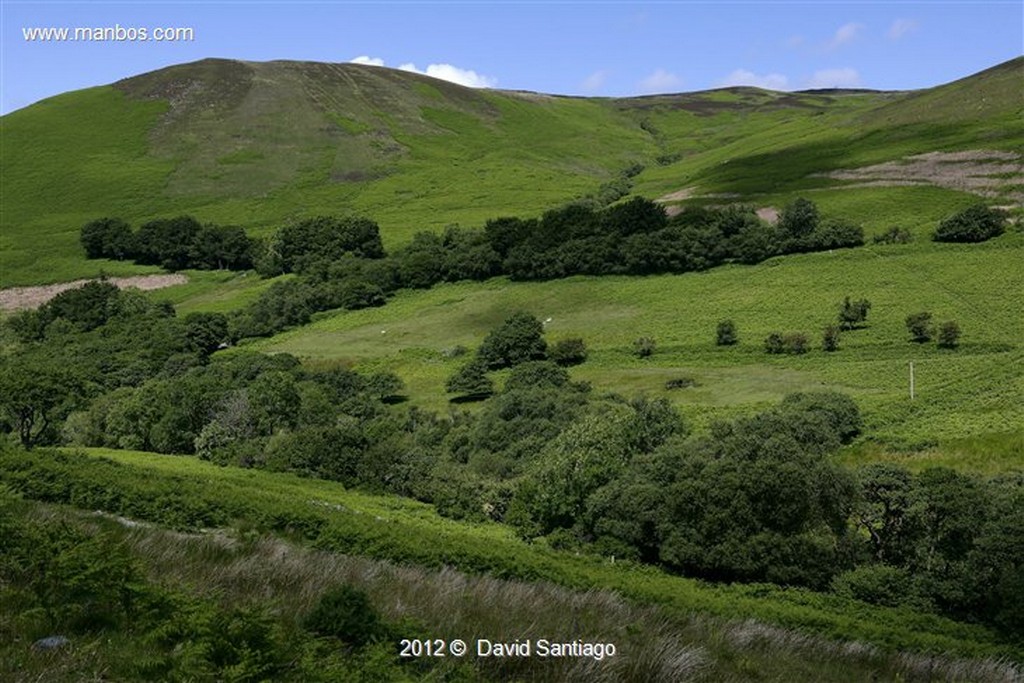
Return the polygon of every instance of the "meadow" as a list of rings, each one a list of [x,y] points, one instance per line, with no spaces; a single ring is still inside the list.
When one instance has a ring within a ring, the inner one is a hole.
[[[596,391],[669,398],[697,428],[706,428],[710,421],[753,411],[794,391],[829,388],[851,394],[863,409],[869,437],[896,448],[915,448],[988,433],[1009,432],[1024,421],[1020,367],[1024,352],[1018,342],[1024,330],[1016,299],[1004,293],[1024,290],[1024,272],[1019,268],[1024,241],[1018,233],[979,245],[935,245],[926,241],[775,258],[755,266],[732,265],[701,273],[641,277],[577,277],[542,283],[515,283],[499,278],[483,283],[444,284],[425,291],[402,291],[381,308],[323,314],[310,325],[242,346],[247,349],[291,353],[318,365],[341,363],[368,370],[392,369],[406,382],[408,398],[415,404],[446,413],[448,402],[443,383],[463,361],[444,352],[459,345],[475,349],[486,333],[514,310],[527,310],[544,321],[547,340],[581,336],[590,350],[587,362],[573,370],[574,378],[591,382]],[[903,319],[920,310],[932,311],[937,321],[955,319],[965,332],[958,350],[910,343]],[[844,333],[837,353],[820,351],[820,330],[832,322],[845,295],[872,301],[867,327]],[[762,340],[773,331],[804,331],[811,337],[813,349],[803,356],[767,356]],[[716,347],[713,336],[718,320],[734,319],[741,341],[735,347]],[[630,345],[638,336],[653,336],[658,346],[653,356],[641,360],[633,356]],[[676,377],[692,378],[698,386],[677,390],[665,389],[665,382]],[[915,362],[915,399],[909,399],[909,362]],[[1021,465],[1020,452],[1007,459],[1006,467]]]

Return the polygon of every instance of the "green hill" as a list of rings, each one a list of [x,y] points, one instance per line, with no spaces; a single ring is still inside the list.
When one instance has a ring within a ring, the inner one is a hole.
[[[416,231],[457,223],[471,227],[500,214],[532,214],[592,192],[638,163],[646,169],[634,179],[633,191],[650,197],[678,192],[715,199],[720,194],[770,204],[800,191],[821,190],[841,183],[818,174],[935,151],[1020,150],[1024,140],[1019,83],[1021,58],[949,85],[913,93],[844,92],[775,93],[751,88],[735,88],[680,95],[617,99],[561,97],[519,92],[473,90],[415,74],[369,66],[281,61],[261,63],[206,59],[51,98],[4,116],[3,200],[0,215],[0,286],[53,282],[97,274],[100,268],[117,275],[148,271],[127,264],[85,262],[76,238],[82,222],[112,214],[133,222],[183,213],[264,233],[291,218],[320,213],[364,212],[380,222],[388,246],[403,242]],[[854,218],[873,217],[875,197],[869,192],[850,197],[822,194],[826,209],[833,200]],[[1000,179],[995,197],[1019,193],[1020,173]],[[964,203],[968,198],[949,194],[946,203]]]

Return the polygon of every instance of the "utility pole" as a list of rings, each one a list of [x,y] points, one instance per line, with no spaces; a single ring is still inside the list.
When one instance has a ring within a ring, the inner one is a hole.
[[[909,363],[910,395],[910,399],[914,401],[915,395],[914,365],[915,364],[911,360]]]

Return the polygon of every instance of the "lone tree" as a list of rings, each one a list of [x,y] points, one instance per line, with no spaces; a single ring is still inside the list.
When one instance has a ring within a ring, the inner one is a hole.
[[[781,354],[785,352],[786,345],[785,340],[782,334],[778,332],[773,332],[766,337],[764,344],[765,352],[769,354]]]
[[[503,323],[488,334],[478,351],[479,358],[491,369],[510,367],[529,360],[543,360],[546,356],[547,345],[543,337],[543,324],[533,315],[523,312],[518,312],[507,318]]]
[[[932,314],[929,312],[920,312],[907,316],[905,321],[908,331],[911,335],[913,341],[919,343],[924,343],[930,341],[934,332],[932,324]]]
[[[841,330],[852,330],[862,325],[866,320],[871,304],[867,299],[861,299],[854,302],[847,296],[839,307],[838,322]]]
[[[738,338],[736,326],[733,320],[727,319],[719,322],[716,331],[716,344],[719,346],[726,346],[738,344]]]
[[[487,364],[478,358],[465,364],[446,381],[446,392],[469,398],[483,398],[492,394],[494,389],[492,380],[487,376]]]
[[[824,351],[831,352],[837,351],[839,346],[840,331],[838,326],[834,325],[829,325],[824,328],[823,334],[822,347]]]
[[[959,344],[959,339],[961,335],[961,329],[956,321],[947,321],[942,323],[939,327],[937,338],[937,344],[940,348],[955,349]]]

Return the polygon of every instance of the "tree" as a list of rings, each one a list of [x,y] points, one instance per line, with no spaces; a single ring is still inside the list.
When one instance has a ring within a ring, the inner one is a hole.
[[[733,320],[727,319],[719,322],[716,331],[716,344],[722,346],[735,345],[738,341],[737,331],[736,326]]]
[[[785,206],[780,214],[777,227],[785,238],[800,239],[809,236],[817,229],[819,222],[819,214],[816,205],[808,199],[798,198]]]
[[[930,341],[934,332],[932,324],[932,314],[929,312],[921,312],[908,315],[905,321],[906,326],[914,342],[923,343]]]
[[[493,382],[487,375],[487,364],[480,359],[476,358],[465,364],[446,381],[446,392],[459,395],[468,398],[482,398],[493,394]]]
[[[654,354],[656,343],[654,338],[644,336],[635,340],[633,344],[633,354],[640,358],[646,358]]]
[[[86,252],[87,258],[108,258],[120,260],[128,258],[133,254],[135,245],[134,236],[129,225],[123,220],[116,218],[103,218],[88,222],[81,228],[80,241]]]
[[[852,330],[862,325],[866,320],[871,304],[868,300],[863,299],[853,302],[847,295],[839,308],[838,320],[841,330]]]
[[[141,226],[136,236],[136,261],[145,264],[159,265],[170,270],[180,270],[190,266],[193,246],[202,228],[199,222],[191,216],[182,216],[174,218],[149,221]]]
[[[192,313],[185,317],[185,337],[190,347],[203,356],[208,356],[230,340],[227,317],[221,313]]]
[[[30,450],[41,441],[50,438],[57,422],[69,412],[74,403],[84,392],[84,381],[70,369],[63,366],[54,359],[34,360],[19,359],[9,360],[0,367],[0,407],[17,433],[23,447]]]
[[[983,204],[975,204],[941,221],[933,235],[933,240],[941,242],[979,242],[987,240],[1003,233],[1006,219],[1005,214],[998,210],[990,208]]]
[[[559,340],[551,347],[548,353],[549,358],[560,366],[571,366],[583,363],[587,357],[587,352],[585,342],[580,338],[576,337]]]
[[[490,369],[510,367],[529,360],[539,360],[545,358],[547,345],[543,337],[543,324],[533,315],[523,312],[517,312],[505,320],[502,324],[487,335],[478,351],[478,355]]]
[[[785,349],[787,353],[795,355],[800,355],[808,352],[809,343],[806,334],[799,332],[792,332],[785,335],[784,340]]]
[[[959,339],[961,335],[961,329],[956,321],[947,321],[942,323],[939,327],[937,338],[937,343],[940,348],[955,349],[959,344]]]
[[[838,350],[840,334],[839,328],[835,325],[829,325],[824,328],[823,335],[822,347],[824,351],[831,352]]]

